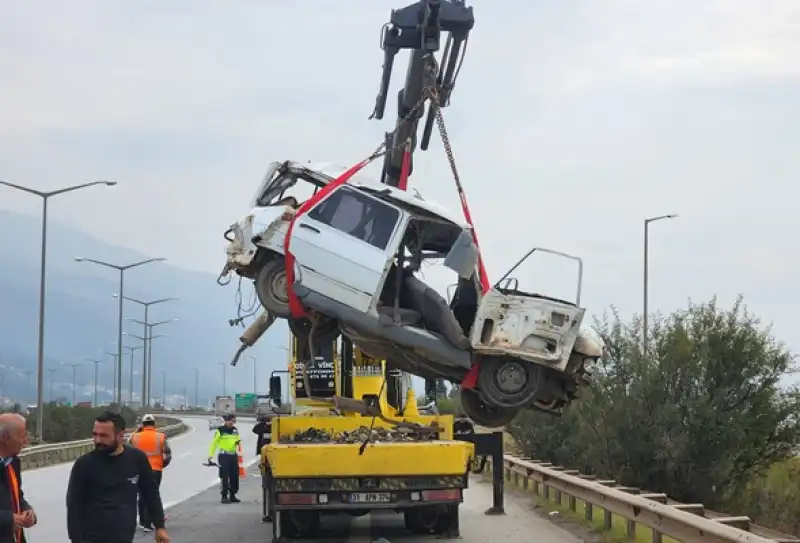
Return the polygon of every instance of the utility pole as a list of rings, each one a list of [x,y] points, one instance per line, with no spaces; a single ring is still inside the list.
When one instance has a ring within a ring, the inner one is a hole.
[[[124,272],[129,269],[154,262],[162,262],[166,260],[165,258],[152,258],[125,265],[118,265],[98,260],[79,257],[75,257],[76,262],[87,262],[116,270],[119,272],[119,302],[118,309],[117,360],[117,371],[115,387],[115,399],[118,406],[122,406],[122,371],[123,349],[122,341],[123,331],[123,309],[124,287]]]
[[[40,279],[39,284],[39,314],[37,350],[37,413],[36,417],[37,425],[37,438],[42,442],[44,394],[44,360],[46,273],[48,201],[50,198],[67,193],[98,185],[113,186],[118,183],[114,181],[97,181],[79,184],[51,191],[42,191],[0,180],[1,185],[40,197],[43,203],[42,212]]]
[[[644,220],[644,251],[643,258],[644,262],[643,269],[643,318],[642,341],[642,355],[646,357],[648,353],[648,311],[649,269],[649,227],[650,223],[662,220],[678,218],[678,214],[669,214],[648,218]]]

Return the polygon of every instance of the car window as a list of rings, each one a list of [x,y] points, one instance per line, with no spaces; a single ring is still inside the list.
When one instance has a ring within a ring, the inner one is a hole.
[[[383,202],[358,191],[345,187],[338,189],[310,212],[309,217],[350,235],[362,240],[379,249],[384,250],[387,246],[400,216],[399,211]]]

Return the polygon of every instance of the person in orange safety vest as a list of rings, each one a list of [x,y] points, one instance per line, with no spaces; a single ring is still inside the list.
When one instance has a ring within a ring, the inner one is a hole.
[[[133,433],[130,439],[131,446],[136,447],[147,455],[152,471],[156,487],[160,488],[163,470],[171,462],[172,454],[166,435],[156,429],[154,415],[147,414],[142,417],[141,426],[137,431]],[[140,496],[139,503],[139,516],[141,529],[146,532],[152,531],[153,527],[151,517],[145,505],[145,501]]]

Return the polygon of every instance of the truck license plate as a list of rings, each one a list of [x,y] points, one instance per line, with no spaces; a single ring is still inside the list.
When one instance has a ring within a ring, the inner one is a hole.
[[[352,493],[350,497],[350,503],[366,503],[387,502],[391,502],[391,493]]]

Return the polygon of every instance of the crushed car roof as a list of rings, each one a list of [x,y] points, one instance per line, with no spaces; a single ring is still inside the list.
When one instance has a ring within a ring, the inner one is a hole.
[[[410,207],[416,208],[421,211],[431,213],[441,217],[455,224],[464,229],[473,229],[463,218],[459,217],[447,208],[435,202],[426,200],[408,192],[381,183],[377,180],[362,173],[356,173],[347,183],[354,186],[361,186],[387,193],[388,197]],[[294,161],[288,161],[292,167],[309,169],[327,176],[331,181],[345,172],[350,168],[332,162],[312,162],[302,163]]]

